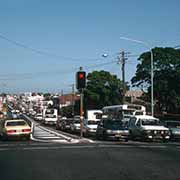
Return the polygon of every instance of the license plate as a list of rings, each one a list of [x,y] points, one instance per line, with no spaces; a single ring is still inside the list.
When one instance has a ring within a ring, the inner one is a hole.
[[[116,134],[115,137],[121,137],[121,135],[120,134]]]

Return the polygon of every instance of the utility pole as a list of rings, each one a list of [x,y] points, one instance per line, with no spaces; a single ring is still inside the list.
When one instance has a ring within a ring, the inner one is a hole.
[[[123,85],[122,96],[122,104],[126,103],[125,102],[125,94],[126,90],[125,79],[125,65],[127,58],[124,56],[130,53],[129,52],[121,51],[120,54],[119,58],[118,56],[119,62],[120,63],[122,64],[121,68],[122,74],[122,81]]]
[[[74,113],[75,99],[75,89],[74,84],[70,85],[72,86],[72,97],[71,95],[72,99],[71,98],[72,105],[72,115],[74,118]]]

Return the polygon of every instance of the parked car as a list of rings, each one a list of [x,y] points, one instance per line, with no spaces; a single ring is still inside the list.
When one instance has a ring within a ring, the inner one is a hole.
[[[120,140],[119,139],[123,140],[128,141],[129,135],[128,127],[127,127],[123,121],[119,120],[103,119],[98,123],[96,134],[97,139],[104,139],[102,140],[111,139],[116,139]]]
[[[164,126],[163,125],[160,121],[160,120],[154,117],[146,115],[138,115],[130,118],[129,123],[129,131],[131,139],[152,140],[159,139],[164,141],[168,141],[170,138],[170,133],[169,129]]]
[[[177,140],[175,139],[180,139],[180,121],[165,121],[165,125],[168,129],[169,127],[170,133],[171,140],[172,139]]]
[[[0,136],[5,140],[12,137],[24,137],[29,140],[30,139],[31,129],[31,128],[25,120],[19,119],[14,119],[12,120],[1,120],[0,123]]]

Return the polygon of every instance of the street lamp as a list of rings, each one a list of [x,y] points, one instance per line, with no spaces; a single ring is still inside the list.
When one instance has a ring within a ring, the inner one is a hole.
[[[138,40],[125,37],[120,37],[120,39],[134,42],[141,44],[142,44],[150,50],[151,56],[151,115],[154,116],[154,94],[153,85],[154,87],[153,78],[154,74],[153,67],[153,54],[151,46],[147,43],[143,41]]]

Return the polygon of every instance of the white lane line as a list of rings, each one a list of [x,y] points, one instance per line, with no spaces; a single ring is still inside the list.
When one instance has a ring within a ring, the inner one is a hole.
[[[64,135],[58,133],[54,131],[48,129],[41,126],[39,128],[48,132],[54,134],[63,138],[69,141],[71,141],[72,138],[70,138]]]
[[[64,135],[51,130],[39,125],[39,124],[29,117],[25,115],[28,120],[30,120],[33,124],[32,125],[32,129],[34,129],[38,127],[40,129],[50,133],[51,134],[55,134],[53,135],[59,136],[70,142],[77,143],[81,141],[86,141],[90,143],[94,143],[94,141],[90,139],[84,138],[78,140],[74,138],[70,137]]]
[[[55,136],[35,136],[36,138],[43,139],[62,139],[62,138]]]

